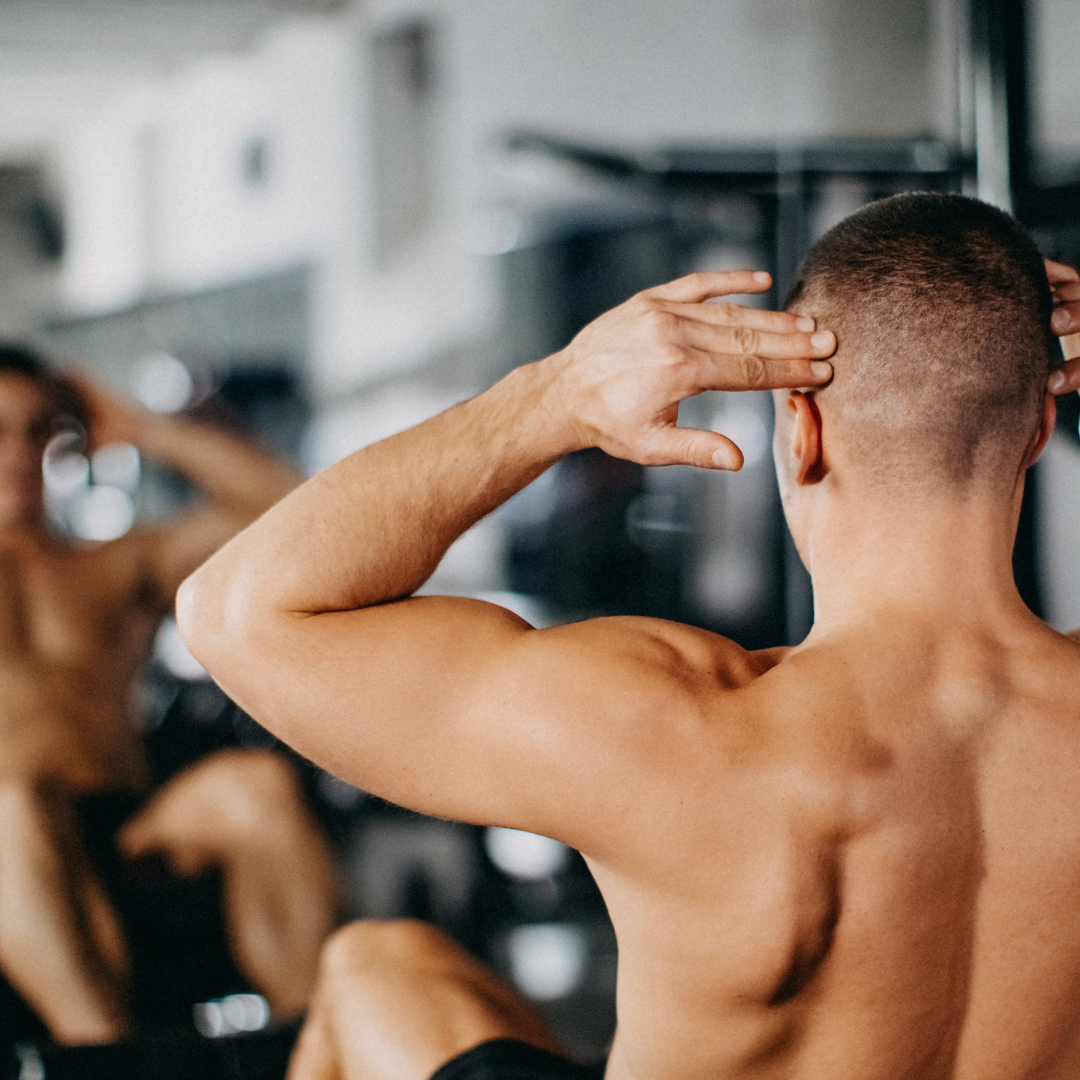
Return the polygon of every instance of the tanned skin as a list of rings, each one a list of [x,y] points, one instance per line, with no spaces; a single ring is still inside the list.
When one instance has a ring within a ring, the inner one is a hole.
[[[231,436],[181,418],[158,416],[121,402],[84,379],[78,386],[89,407],[94,445],[125,440],[188,477],[207,496],[203,506],[159,527],[138,527],[110,543],[75,543],[54,535],[43,512],[42,454],[51,429],[52,400],[46,386],[25,375],[0,371],[0,969],[63,1043],[111,1042],[128,1032],[127,991],[130,961],[118,921],[84,852],[73,813],[74,799],[91,792],[146,792],[148,775],[135,712],[134,687],[157,625],[171,611],[178,582],[208,555],[295,486],[298,479],[289,468]],[[158,793],[122,833],[122,847],[131,857],[161,851],[180,874],[191,874],[215,864],[223,870],[227,921],[236,961],[281,1014],[301,1011],[312,988],[320,945],[334,923],[335,885],[326,843],[305,808],[289,766],[267,752],[232,751],[214,755],[182,773]]]
[[[711,305],[709,298],[765,288],[747,273],[696,275],[641,294],[588,326],[563,352],[513,373],[482,396],[347,459],[308,482],[219,552],[181,588],[178,611],[187,643],[241,705],[302,752],[367,790],[425,813],[543,833],[582,851],[604,895],[619,938],[618,1029],[607,1067],[610,1080],[761,1077],[950,1080],[1070,1078],[1080,1074],[1080,646],[1035,618],[1016,594],[1010,559],[1026,473],[1053,429],[1053,396],[1016,469],[964,494],[928,486],[901,502],[867,480],[844,446],[841,425],[811,390],[829,378],[804,358],[830,356],[836,343],[801,332],[793,316]],[[710,632],[657,620],[619,617],[536,631],[501,608],[457,598],[409,598],[460,533],[567,452],[591,445],[642,463],[738,468],[742,456],[722,435],[676,428],[678,401],[706,389],[774,388],[777,417],[774,451],[787,517],[815,585],[815,628],[801,646],[752,652]],[[292,1076],[421,1080],[451,1052],[517,1027],[495,1008],[454,1030],[467,1002],[494,1001],[479,978],[432,943],[429,983],[439,991],[473,987],[451,1007],[422,992],[425,949],[407,927],[373,933],[361,927],[336,940]],[[375,1014],[402,1016],[407,986],[415,990],[414,1044],[365,1036],[327,987],[386,987]],[[1059,334],[1080,329],[1080,282],[1073,271],[1052,266]],[[1070,362],[1048,387],[1057,394],[1080,387],[1080,362]]]

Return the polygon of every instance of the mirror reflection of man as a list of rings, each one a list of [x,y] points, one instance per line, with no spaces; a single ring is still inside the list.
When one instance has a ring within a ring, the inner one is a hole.
[[[106,792],[129,809],[115,841],[125,857],[161,853],[181,876],[216,867],[222,872],[224,917],[235,962],[280,1016],[302,1011],[314,980],[318,950],[333,922],[337,889],[326,843],[304,805],[290,765],[266,751],[222,750],[178,774],[146,803],[148,768],[136,721],[134,689],[157,626],[168,615],[180,580],[218,547],[296,485],[298,479],[288,467],[230,435],[180,417],[157,415],[120,401],[87,380],[73,385],[53,377],[34,354],[13,346],[0,348],[0,970],[61,1043],[111,1042],[128,1033],[131,960],[121,922],[86,851],[79,808]],[[75,542],[57,535],[45,517],[42,456],[62,411],[81,412],[95,447],[123,440],[186,477],[205,497],[201,505],[157,527],[139,526],[108,543]]]
[[[1063,267],[1046,267],[1023,227],[996,209],[960,196],[909,194],[870,205],[829,232],[808,255],[786,314],[706,302],[768,286],[747,272],[694,276],[642,293],[589,325],[564,351],[512,373],[483,395],[341,461],[302,486],[219,552],[179,590],[178,619],[191,649],[249,712],[315,760],[369,791],[427,813],[546,834],[580,850],[594,872],[619,938],[618,1025],[607,1067],[608,1080],[900,1080],[1067,1080],[1080,1072],[1080,645],[1038,620],[1017,594],[1011,559],[1026,474],[1054,428],[1054,394],[1080,386],[1080,361],[1050,372],[1048,332],[1074,325],[1080,282]],[[741,451],[719,432],[677,427],[679,401],[706,390],[774,389],[774,456],[787,522],[814,582],[815,627],[799,646],[750,652],[714,633],[661,620],[621,617],[536,630],[506,610],[474,600],[412,595],[460,534],[565,454],[588,445],[643,463],[739,468]],[[336,940],[290,1075],[305,1080],[583,1079],[513,996],[430,929],[358,923]]]

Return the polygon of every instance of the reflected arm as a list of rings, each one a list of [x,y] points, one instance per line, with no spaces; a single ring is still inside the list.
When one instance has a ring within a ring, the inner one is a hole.
[[[166,608],[171,606],[180,582],[225,542],[297,486],[302,478],[281,462],[243,440],[208,425],[178,416],[156,414],[116,397],[83,376],[73,380],[90,413],[91,441],[97,447],[116,440],[134,444],[140,452],[178,472],[204,495],[207,503],[170,521],[163,527],[140,530],[137,537],[146,549],[145,553],[156,590]]]

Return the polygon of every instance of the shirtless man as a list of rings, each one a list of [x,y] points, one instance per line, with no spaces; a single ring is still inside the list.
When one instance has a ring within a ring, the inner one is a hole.
[[[642,293],[590,325],[563,351],[513,373],[483,395],[347,459],[308,482],[219,552],[182,587],[177,608],[187,643],[242,706],[302,752],[365,789],[425,813],[543,833],[581,850],[605,896],[619,940],[618,1027],[606,1069],[609,1080],[766,1077],[875,1080],[1076,1080],[1080,1055],[1080,646],[1037,620],[1016,594],[1010,559],[1026,473],[1054,428],[1054,393],[1080,385],[1077,364],[1051,376],[1046,355],[1052,300],[1041,258],[1027,234],[1000,211],[958,196],[910,195],[871,205],[827,234],[807,259],[787,313],[763,313],[704,302],[767,287],[762,274],[700,274]],[[721,434],[676,428],[678,401],[703,389],[775,388],[775,459],[788,522],[815,584],[816,624],[802,645],[753,653],[704,630],[643,618],[608,618],[537,631],[500,608],[461,598],[412,597],[456,536],[569,451],[592,445],[642,463],[739,468],[741,452]],[[426,1076],[556,1077],[520,1055],[551,1044],[506,991],[438,938],[407,926],[358,927],[327,951],[326,985],[292,1067],[297,1079],[426,1080]],[[1080,330],[1080,283],[1061,268],[1058,296]]]
[[[130,1024],[126,998],[131,965],[119,921],[85,853],[76,822],[76,801],[91,792],[145,793],[148,775],[135,714],[134,687],[159,621],[172,610],[176,588],[183,577],[220,545],[296,485],[292,470],[230,436],[184,419],[153,415],[114,399],[86,381],[75,396],[24,349],[0,348],[0,970],[62,1043],[110,1042],[126,1034]],[[333,925],[335,894],[327,845],[303,804],[289,765],[267,752],[230,751],[211,756],[172,779],[126,826],[119,841],[127,856],[161,851],[179,874],[193,874],[213,865],[222,869],[227,927],[237,964],[280,1015],[301,1012],[313,985],[320,945]],[[81,396],[95,446],[123,439],[186,476],[207,496],[204,505],[160,527],[137,527],[115,542],[91,544],[61,540],[48,526],[43,507],[42,456],[60,409],[78,409]]]

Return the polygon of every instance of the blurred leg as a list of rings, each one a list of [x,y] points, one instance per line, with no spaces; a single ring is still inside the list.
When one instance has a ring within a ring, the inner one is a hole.
[[[0,784],[0,966],[11,983],[45,1022],[56,1041],[67,1045],[114,1042],[127,1032],[129,1023],[125,1008],[126,985],[129,975],[128,958],[117,918],[90,866],[77,834],[70,800],[58,793],[50,793],[30,782],[10,781]]]
[[[356,922],[337,932],[324,949],[315,999],[289,1066],[288,1080],[427,1080],[442,1064],[491,1039],[516,1039],[559,1054],[561,1047],[529,1005],[451,939],[426,923],[403,920],[392,922]]]
[[[226,922],[233,953],[239,968],[267,998],[277,1018],[296,1016],[306,1008],[315,983],[320,949],[335,925],[338,902],[338,883],[328,843],[304,803],[295,774],[286,761],[266,751],[223,751],[196,764],[175,777],[122,832],[121,847],[131,857],[154,851],[165,852],[178,875],[193,875],[212,865],[223,870]]]

